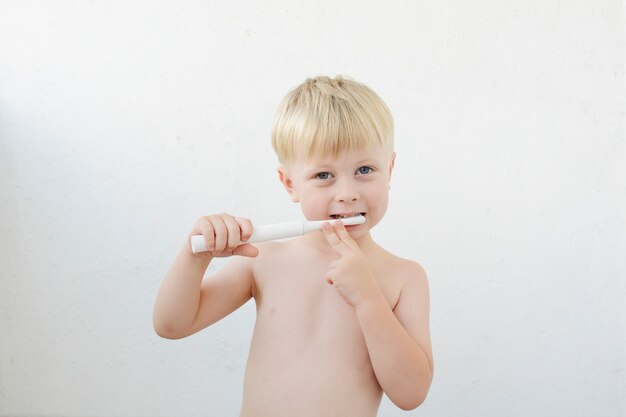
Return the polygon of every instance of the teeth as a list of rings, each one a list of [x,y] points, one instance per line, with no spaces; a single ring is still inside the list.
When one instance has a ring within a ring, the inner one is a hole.
[[[329,217],[331,217],[335,219],[343,218],[347,218],[354,217],[361,215],[361,213],[356,213],[352,215],[344,215],[334,214]]]

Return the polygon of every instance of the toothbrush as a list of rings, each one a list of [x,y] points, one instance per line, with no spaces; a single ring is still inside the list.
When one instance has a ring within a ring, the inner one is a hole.
[[[251,243],[294,237],[313,231],[321,230],[324,223],[333,222],[332,218],[327,220],[309,221],[303,220],[264,225],[255,227],[251,236],[246,242],[242,242],[242,244]],[[203,252],[207,251],[206,243],[203,235],[195,235],[191,237],[191,245],[193,253]],[[362,214],[351,217],[337,219],[333,221],[340,221],[345,225],[356,225],[365,223],[365,218]]]

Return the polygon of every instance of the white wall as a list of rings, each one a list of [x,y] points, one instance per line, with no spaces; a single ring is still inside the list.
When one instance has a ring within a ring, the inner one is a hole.
[[[0,416],[236,416],[239,409],[243,374],[254,318],[253,302],[194,337],[173,342],[156,337],[150,314],[159,283],[197,216],[223,210],[243,215],[260,224],[301,215],[278,183],[268,134],[276,107],[288,90],[309,76],[345,74],[370,85],[386,100],[395,116],[398,154],[388,214],[373,234],[386,249],[422,263],[430,277],[436,376],[426,404],[408,414],[383,401],[380,416],[568,416],[626,416],[626,363],[626,234],[625,19],[623,1],[586,1],[301,2],[252,0],[237,2],[44,2],[0,1]]]

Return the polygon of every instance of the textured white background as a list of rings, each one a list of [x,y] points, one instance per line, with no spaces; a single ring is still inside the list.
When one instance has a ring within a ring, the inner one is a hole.
[[[248,1],[236,2],[0,1],[0,416],[237,416],[240,404],[243,373],[256,311],[252,302],[211,328],[181,341],[160,340],[152,331],[151,312],[158,285],[197,216],[222,211],[245,216],[260,224],[301,216],[277,181],[269,133],[276,106],[288,90],[309,76],[345,74],[371,86],[386,100],[395,117],[398,155],[387,216],[373,234],[386,249],[422,263],[430,276],[436,377],[425,405],[406,414],[384,399],[380,416],[549,417],[626,416],[626,238],[625,15],[622,1],[303,1]]]

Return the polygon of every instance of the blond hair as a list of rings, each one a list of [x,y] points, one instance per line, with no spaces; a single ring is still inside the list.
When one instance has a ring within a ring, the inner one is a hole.
[[[361,83],[339,76],[333,79],[327,76],[321,76],[306,79],[303,83],[292,89],[282,101],[277,112],[272,129],[272,145],[281,163],[288,163],[300,158],[309,158],[315,155],[330,155],[337,157],[342,151],[361,150],[373,144],[382,145],[390,154],[393,150],[393,119],[390,111],[384,102],[373,90]]]

